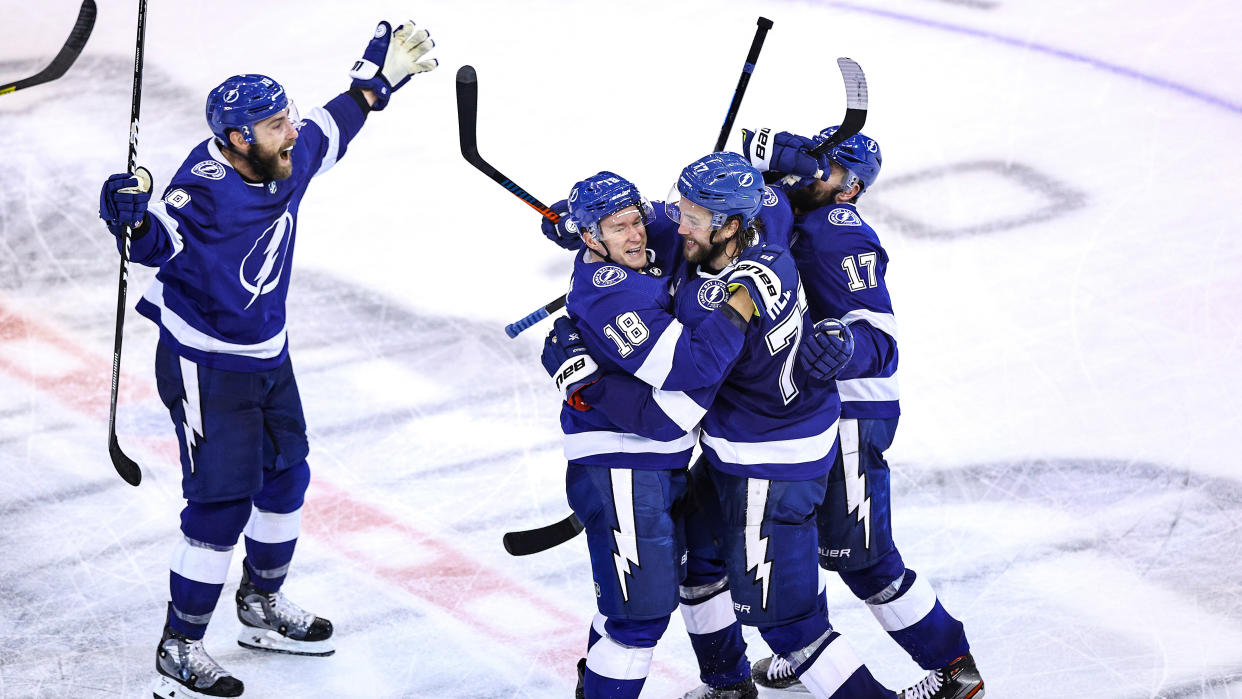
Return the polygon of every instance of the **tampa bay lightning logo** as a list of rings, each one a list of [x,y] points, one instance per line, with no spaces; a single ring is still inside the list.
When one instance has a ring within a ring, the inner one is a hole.
[[[753,183],[754,179],[752,173],[743,173],[738,177],[739,185],[743,187],[749,187]]]
[[[191,173],[209,180],[220,180],[224,178],[225,174],[225,168],[220,162],[213,160],[205,160],[200,162],[191,168]]]
[[[858,215],[853,210],[846,208],[836,208],[829,212],[828,219],[831,224],[839,226],[861,226],[862,222]]]
[[[776,206],[778,202],[778,198],[774,190],[770,187],[765,187],[762,202],[764,206],[769,207]]]
[[[716,309],[726,301],[728,293],[726,283],[717,279],[709,279],[699,289],[697,295],[697,301],[706,310],[711,311]]]
[[[223,101],[226,103],[232,103],[236,101],[239,96],[239,91],[236,89],[232,89],[227,91],[223,97]]]
[[[285,261],[285,255],[293,235],[294,220],[287,208],[258,238],[243,260],[239,269],[239,282],[251,295],[250,301],[245,305],[247,309],[262,295],[274,290],[280,282]]]
[[[601,268],[594,273],[592,281],[595,286],[601,288],[609,287],[619,283],[627,277],[626,273],[621,267],[613,265],[609,265]]]

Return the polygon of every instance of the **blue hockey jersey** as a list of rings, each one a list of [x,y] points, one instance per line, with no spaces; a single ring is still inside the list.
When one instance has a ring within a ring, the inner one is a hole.
[[[775,244],[761,243],[763,250],[758,261],[743,261],[714,274],[697,266],[685,265],[678,271],[675,298],[677,316],[688,324],[719,306],[729,296],[724,278],[739,273],[757,279],[762,298],[753,299],[760,315],[749,323],[741,352],[716,391],[702,423],[701,443],[706,457],[720,470],[740,476],[777,480],[802,480],[826,475],[834,459],[840,403],[832,385],[812,385],[797,360],[797,348],[810,322],[806,299],[791,252]],[[770,233],[782,236],[781,228],[773,227]]]
[[[864,222],[853,204],[835,204],[795,217],[792,252],[805,287],[812,319],[838,318],[850,326],[855,342],[854,355],[838,376],[836,382],[842,403],[841,416],[847,418],[886,418],[899,416],[899,393],[895,374],[898,362],[896,322],[885,280],[888,256],[871,227]]]
[[[292,152],[292,175],[287,179],[257,184],[245,181],[230,164],[213,138],[197,145],[171,179],[161,200],[149,206],[150,231],[131,243],[131,260],[160,270],[136,307],[139,312],[159,325],[161,340],[178,354],[200,364],[233,371],[260,371],[278,367],[287,355],[286,300],[291,274],[299,205],[312,178],[331,170],[365,122],[366,112],[347,92],[307,114]]]
[[[641,469],[675,469],[687,466],[698,435],[697,426],[709,401],[703,394],[716,386],[741,348],[744,335],[723,313],[707,316],[688,326],[674,317],[667,276],[658,257],[644,274],[607,262],[589,261],[586,249],[577,255],[566,305],[581,334],[583,343],[605,372],[636,378],[651,389],[650,400],[645,400],[645,388],[624,393],[612,391],[613,399],[625,396],[626,405],[611,418],[606,410],[579,411],[563,404],[561,416],[566,460],[582,464]],[[583,398],[603,400],[603,396],[587,393]],[[628,396],[644,396],[630,403]]]
[[[702,440],[705,452],[721,470],[739,475],[784,480],[811,478],[826,473],[833,460],[840,403],[834,385],[811,384],[796,360],[796,348],[809,321],[807,306],[790,253],[776,241],[790,240],[794,216],[783,191],[768,189],[762,202],[763,240],[771,259],[756,266],[755,273],[769,273],[775,284],[773,299],[747,327],[745,344],[716,386],[685,392],[693,406],[686,402],[675,414],[643,395],[644,389],[625,374],[607,373],[583,395],[590,404],[613,421],[650,431],[665,429],[677,418],[684,428],[692,418],[704,417]],[[677,320],[690,329],[712,316],[730,295],[724,279],[733,268],[714,273],[683,261],[677,254],[670,286]],[[649,225],[648,240],[654,246],[680,244],[674,228]]]

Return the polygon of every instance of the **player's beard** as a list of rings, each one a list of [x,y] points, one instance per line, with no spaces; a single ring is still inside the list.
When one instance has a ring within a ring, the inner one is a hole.
[[[837,188],[825,190],[810,186],[786,191],[791,204],[796,209],[803,212],[811,211],[834,203],[837,194],[844,190]]]
[[[687,261],[692,264],[708,264],[722,254],[729,240],[717,240],[716,236],[719,231],[713,231],[709,237],[709,244],[705,246],[700,244],[696,244],[693,249],[688,248],[687,244],[690,240],[683,242],[683,255]]]
[[[246,161],[263,182],[282,180],[291,176],[292,170],[292,150],[287,158],[281,158],[281,151],[292,144],[286,143],[280,143],[270,151],[265,151],[257,144],[252,144],[245,156]]]

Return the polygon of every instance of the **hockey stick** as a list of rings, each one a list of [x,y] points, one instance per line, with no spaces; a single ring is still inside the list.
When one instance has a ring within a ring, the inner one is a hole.
[[[868,106],[868,96],[865,75],[858,63],[851,59],[842,57],[837,60],[845,85],[847,109],[840,127],[829,139],[814,148],[811,152],[817,156],[826,152],[848,138],[858,133],[864,125]],[[533,529],[507,533],[504,538],[506,550],[513,555],[527,555],[549,549],[566,542],[576,536],[583,526],[572,513],[566,518],[556,523]]]
[[[509,338],[514,338],[523,331],[564,307],[566,303],[566,295],[563,295],[519,320],[506,326],[505,331]]]
[[[719,152],[724,150],[731,129],[761,50],[767,33],[773,27],[773,21],[761,16],[757,20],[757,28],[747,55],[745,63],[714,148],[714,152]]]
[[[142,474],[139,465],[123,453],[118,442],[116,432],[116,417],[127,290],[127,267],[129,259],[132,231],[130,225],[125,224],[119,274],[117,310],[114,343],[109,421],[109,454],[117,472],[129,485],[138,486],[141,481]],[[145,36],[147,0],[138,0],[137,35],[136,39],[127,171],[133,173],[136,168],[136,148],[138,137]]]
[[[49,65],[39,72],[31,76],[15,82],[0,85],[0,95],[52,81],[62,76],[77,59],[91,34],[96,19],[97,9],[94,0],[83,0],[77,19],[69,36],[62,48]]]
[[[558,223],[561,217],[500,172],[481,157],[477,147],[477,106],[478,90],[476,70],[471,65],[463,65],[456,74],[456,86],[458,113],[460,148],[463,156],[469,163],[533,208],[553,223]]]
[[[839,127],[826,141],[813,148],[809,154],[818,157],[859,132],[865,124],[868,106],[868,92],[865,74],[857,62],[850,58],[839,57],[837,61],[845,86],[847,109]]]
[[[554,524],[529,530],[509,532],[504,535],[503,540],[504,548],[511,556],[523,556],[541,552],[572,539],[583,529],[583,525],[573,513]]]
[[[714,148],[714,152],[722,151],[726,143],[768,31],[773,27],[773,21],[761,16],[757,20],[757,26],[745,62]],[[506,326],[506,333],[511,339],[563,307],[565,303],[565,296],[561,296],[517,321]],[[459,119],[460,115],[462,73],[460,70],[458,75],[459,91]],[[467,151],[463,125],[462,145],[463,155]],[[471,127],[475,122],[471,113]],[[477,84],[473,87],[477,92]]]

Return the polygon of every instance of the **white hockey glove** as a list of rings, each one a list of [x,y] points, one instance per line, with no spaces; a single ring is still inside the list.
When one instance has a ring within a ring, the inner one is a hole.
[[[353,79],[352,86],[371,91],[376,97],[371,109],[378,111],[384,109],[392,92],[403,86],[412,75],[433,70],[438,66],[438,60],[433,58],[419,61],[421,57],[436,46],[426,29],[415,29],[414,20],[408,20],[393,31],[390,24],[384,20],[378,23],[373,37],[364,51],[363,57],[355,62],[349,74]]]

